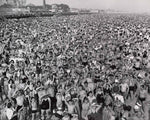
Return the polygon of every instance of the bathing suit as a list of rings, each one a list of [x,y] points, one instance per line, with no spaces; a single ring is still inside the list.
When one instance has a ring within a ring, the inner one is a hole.
[[[50,100],[46,99],[44,100],[43,100],[41,105],[41,109],[45,110],[50,109],[49,106],[49,101]]]

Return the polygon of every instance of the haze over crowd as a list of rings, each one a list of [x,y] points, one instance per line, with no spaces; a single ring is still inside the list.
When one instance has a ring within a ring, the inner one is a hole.
[[[150,14],[150,9],[149,4],[150,6],[150,0],[46,0],[47,4],[62,3],[68,4],[70,7],[75,8],[86,8],[90,9],[88,8],[97,9],[110,9],[122,11],[135,12],[149,12]],[[27,0],[27,4],[31,3],[37,5],[42,5],[43,1],[44,0]]]

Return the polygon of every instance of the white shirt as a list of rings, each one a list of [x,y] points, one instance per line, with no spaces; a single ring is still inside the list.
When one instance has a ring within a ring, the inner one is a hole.
[[[24,91],[25,87],[25,84],[24,83],[20,83],[18,86],[18,89],[23,89]]]
[[[19,96],[16,98],[17,103],[18,104],[16,105],[23,106],[24,97],[23,96]]]
[[[63,117],[62,120],[70,120],[70,118],[68,117]]]
[[[52,97],[54,97],[55,92],[53,88],[51,87],[50,86],[47,90],[47,94],[48,94]]]
[[[93,82],[89,82],[91,83],[88,83],[88,86],[89,90],[93,91],[95,87],[94,83]]]
[[[53,83],[53,81],[51,80],[47,80],[45,83],[45,85],[50,85],[48,84],[52,85]]]
[[[45,90],[40,90],[42,91],[38,91],[39,101],[41,101],[41,98],[46,95],[46,94]]]
[[[124,103],[124,99],[122,95],[116,94],[114,96],[115,99],[119,98],[117,99],[119,100],[123,103]]]
[[[75,113],[75,105],[68,105],[68,113],[72,114]]]
[[[84,98],[86,95],[86,91],[82,90],[80,92],[79,90],[79,95]]]
[[[33,97],[34,97],[35,94],[37,94],[37,92],[38,91],[34,90],[30,92],[30,96]]]
[[[9,120],[13,117],[13,114],[14,110],[10,108],[7,108],[6,111],[6,115]]]
[[[70,120],[80,120],[77,118],[73,118]]]
[[[122,84],[121,85],[121,92],[126,92],[127,88],[128,88],[128,84],[126,83]]]

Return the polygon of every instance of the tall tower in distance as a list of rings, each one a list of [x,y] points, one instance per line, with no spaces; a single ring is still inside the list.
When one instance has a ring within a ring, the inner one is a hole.
[[[46,0],[43,0],[43,9],[46,9]]]

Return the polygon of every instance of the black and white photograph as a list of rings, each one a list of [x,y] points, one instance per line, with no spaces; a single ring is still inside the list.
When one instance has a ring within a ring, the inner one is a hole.
[[[150,120],[150,0],[0,0],[0,120]]]

